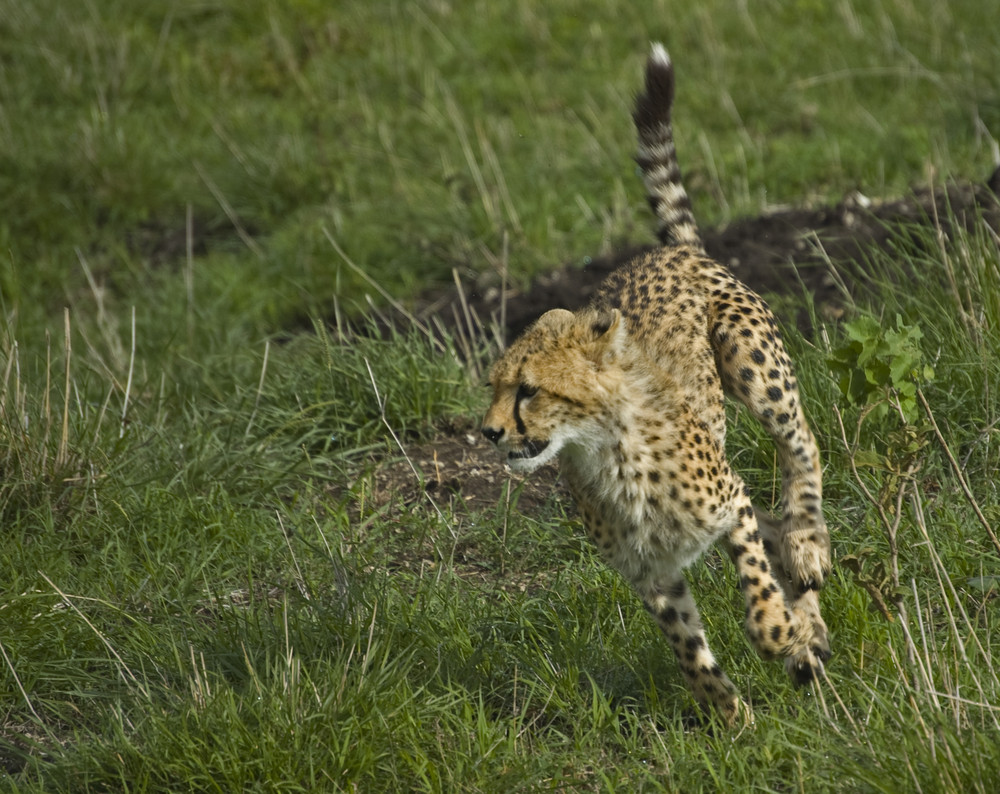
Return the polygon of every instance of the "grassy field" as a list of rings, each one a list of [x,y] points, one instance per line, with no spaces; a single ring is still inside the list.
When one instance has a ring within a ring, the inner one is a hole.
[[[635,172],[628,110],[650,39],[664,40],[678,64],[677,143],[689,188],[706,225],[782,205],[834,202],[850,189],[881,197],[947,178],[980,179],[992,169],[1000,127],[999,26],[984,23],[981,0],[838,2],[456,2],[120,0],[0,2],[0,690],[0,788],[16,791],[518,791],[557,790],[994,792],[1000,775],[1000,558],[996,474],[1000,459],[1000,252],[985,225],[944,241],[929,231],[900,229],[896,249],[866,263],[880,286],[839,324],[787,335],[826,464],[825,495],[838,566],[823,599],[836,650],[823,685],[796,691],[777,665],[760,662],[743,636],[741,599],[729,564],[713,554],[690,575],[720,661],[755,705],[756,724],[736,734],[696,715],[668,648],[624,583],[598,563],[560,500],[523,514],[511,503],[471,511],[458,500],[376,499],[373,464],[432,437],[438,424],[475,421],[486,399],[476,367],[414,329],[384,340],[364,334],[373,282],[399,298],[460,278],[473,289],[499,283],[502,262],[520,284],[549,267],[651,239],[652,226]],[[745,415],[734,412],[729,453],[762,504],[774,504],[776,481],[772,448]]]

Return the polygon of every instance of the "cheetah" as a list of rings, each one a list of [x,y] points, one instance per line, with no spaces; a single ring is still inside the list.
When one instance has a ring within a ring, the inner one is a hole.
[[[545,313],[508,348],[491,369],[492,402],[482,423],[482,434],[500,450],[511,470],[526,473],[556,459],[590,537],[602,557],[632,584],[674,650],[689,689],[700,703],[714,707],[729,724],[753,714],[709,648],[699,613],[682,571],[719,540],[735,564],[746,605],[745,628],[753,645],[765,659],[784,658],[788,673],[801,684],[813,680],[830,654],[827,628],[820,614],[818,592],[830,570],[830,540],[821,509],[821,468],[817,445],[804,415],[792,366],[775,319],[764,301],[706,254],[676,158],[671,118],[674,84],[673,65],[663,45],[654,44],[646,65],[645,90],[637,97],[633,117],[639,142],[637,159],[663,247],[637,256],[608,276],[589,307],[574,313],[560,308]],[[762,423],[774,441],[782,475],[782,515],[779,521],[753,506],[744,483],[726,460],[724,393],[740,401]]]

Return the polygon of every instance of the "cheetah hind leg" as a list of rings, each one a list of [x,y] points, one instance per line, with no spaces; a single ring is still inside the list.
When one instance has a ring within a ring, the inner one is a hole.
[[[787,657],[785,663],[786,671],[798,685],[808,684],[818,675],[822,665],[830,656],[828,629],[821,615],[817,589],[800,589],[795,587],[782,560],[783,533],[780,523],[769,514],[755,506],[754,511],[764,548],[776,579],[796,610],[811,622],[813,630],[813,639],[809,646],[793,656]]]
[[[808,682],[815,676],[818,664],[830,656],[828,632],[820,614],[818,592],[830,570],[830,538],[822,513],[821,467],[816,442],[803,413],[797,383],[775,319],[761,299],[733,281],[722,290],[714,307],[716,318],[711,337],[717,366],[725,392],[745,405],[773,439],[782,473],[782,520],[780,525],[758,510],[761,535],[769,540],[768,560],[783,573],[783,590],[795,609],[814,625],[814,632],[808,648],[794,653],[787,662],[788,671],[797,681]]]

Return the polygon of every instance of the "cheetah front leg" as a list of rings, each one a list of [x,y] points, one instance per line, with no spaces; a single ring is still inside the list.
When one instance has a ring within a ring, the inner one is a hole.
[[[830,657],[827,628],[820,611],[818,590],[814,589],[800,590],[794,586],[778,551],[782,546],[782,529],[780,524],[767,513],[755,507],[754,510],[763,544],[776,578],[788,597],[792,598],[798,593],[794,600],[795,608],[803,613],[812,625],[814,633],[813,641],[808,649],[786,659],[786,671],[798,683],[802,685],[809,683],[819,671],[819,663],[824,662]]]
[[[749,705],[741,699],[735,686],[718,664],[707,643],[697,607],[682,573],[678,570],[668,574],[661,573],[653,580],[634,583],[646,608],[651,613],[672,647],[690,689],[698,701],[715,707],[728,725],[752,722],[752,712]]]
[[[787,670],[798,683],[808,683],[818,671],[818,663],[830,657],[828,630],[820,612],[819,592],[830,570],[830,539],[822,511],[822,486],[818,447],[802,413],[794,377],[790,375],[783,383],[782,398],[771,400],[779,395],[774,390],[770,394],[771,406],[753,401],[747,403],[774,439],[782,476],[782,517],[779,524],[768,516],[759,522],[764,540],[778,568],[787,579],[786,592],[797,608],[809,618],[813,625],[813,642],[808,652],[788,659]],[[766,515],[758,511],[758,519]]]
[[[779,583],[780,567],[775,567],[767,554],[754,509],[746,497],[737,508],[738,520],[728,534],[729,550],[737,569],[746,604],[746,627],[748,635],[760,654],[766,659],[782,657],[794,660],[796,664],[815,664],[812,648],[815,643],[812,616],[796,604],[790,605],[783,588]]]

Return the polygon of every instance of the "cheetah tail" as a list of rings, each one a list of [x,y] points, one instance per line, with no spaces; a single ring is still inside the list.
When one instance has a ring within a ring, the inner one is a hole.
[[[633,114],[638,137],[638,148],[636,160],[640,167],[649,203],[659,222],[656,234],[664,245],[680,244],[703,245],[691,207],[690,199],[683,185],[673,138],[671,111],[674,94],[674,71],[670,57],[662,44],[654,43],[646,65],[645,91],[637,97]]]

